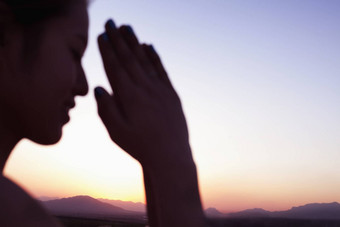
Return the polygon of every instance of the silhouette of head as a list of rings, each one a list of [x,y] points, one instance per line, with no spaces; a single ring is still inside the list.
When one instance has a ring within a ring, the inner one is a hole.
[[[41,144],[52,144],[57,142],[61,139],[63,125],[69,121],[68,111],[75,105],[74,100],[77,95],[85,95],[89,90],[81,63],[81,59],[87,44],[88,20],[86,0],[0,0],[0,125],[19,139],[26,138]]]

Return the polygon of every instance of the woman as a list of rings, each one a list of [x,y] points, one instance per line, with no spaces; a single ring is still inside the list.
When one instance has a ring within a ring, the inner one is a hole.
[[[106,72],[113,90],[112,96],[101,87],[94,89],[98,106],[98,112],[113,141],[133,157],[139,161],[143,168],[149,220],[151,226],[204,226],[203,215],[198,191],[196,169],[192,157],[188,140],[188,132],[180,101],[170,82],[159,58],[152,46],[139,43],[131,27],[127,26],[117,28],[111,19],[105,26],[105,32],[97,38]],[[74,97],[86,95],[89,90],[81,63],[82,56],[86,48],[88,27],[87,2],[82,0],[0,0],[0,157],[0,164],[2,171],[13,148],[21,139],[26,138],[40,144],[53,144],[61,140],[62,128],[69,120],[68,111],[75,106]],[[1,174],[0,181],[0,226],[42,226],[55,226],[59,225],[42,207],[23,190]]]

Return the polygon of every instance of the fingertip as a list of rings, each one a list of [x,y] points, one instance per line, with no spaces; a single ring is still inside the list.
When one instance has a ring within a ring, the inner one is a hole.
[[[95,95],[97,103],[97,108],[98,114],[104,124],[108,130],[110,134],[112,137],[114,133],[114,129],[121,127],[123,123],[123,119],[119,108],[116,102],[112,97],[104,88],[100,87],[96,87],[94,90]]]
[[[106,93],[105,89],[101,87],[96,87],[94,90],[94,92],[96,99],[99,99],[103,97]]]
[[[109,41],[109,37],[107,33],[105,32],[103,32],[103,33],[99,35],[97,39],[98,43],[102,42],[103,41],[108,42]]]
[[[127,34],[131,36],[135,36],[135,34],[133,28],[129,25],[126,25],[122,26],[122,29],[126,31]]]
[[[102,35],[102,39],[105,41],[109,41],[109,37],[107,33],[105,31]]]
[[[105,113],[109,110],[111,109],[112,102],[111,104],[110,99],[111,101],[110,97],[111,97],[110,95],[104,88],[100,87],[96,87],[94,90],[94,94],[97,102],[98,112],[100,116],[106,115]]]
[[[108,28],[112,29],[116,29],[116,26],[113,20],[111,19],[109,19],[106,23],[105,27]]]
[[[153,59],[157,59],[158,61],[159,57],[159,56],[157,52],[152,44],[148,44],[147,46],[146,44],[146,47],[149,53]]]
[[[118,29],[123,38],[127,41],[128,45],[131,47],[140,46],[139,41],[133,29],[130,25],[123,25]]]
[[[157,54],[157,53],[153,45],[151,45],[153,44],[149,45],[149,47],[152,53]]]

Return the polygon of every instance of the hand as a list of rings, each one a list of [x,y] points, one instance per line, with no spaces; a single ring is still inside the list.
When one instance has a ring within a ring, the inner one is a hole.
[[[99,46],[107,76],[113,91],[112,95],[99,86],[95,91],[98,107],[99,114],[113,141],[143,165],[161,165],[168,164],[173,165],[181,162],[192,161],[191,153],[188,140],[188,132],[186,123],[179,98],[172,86],[170,81],[158,55],[155,51],[152,46],[144,44],[141,45],[130,26],[122,26],[117,29],[111,19],[105,26],[107,32],[99,36],[98,40]]]

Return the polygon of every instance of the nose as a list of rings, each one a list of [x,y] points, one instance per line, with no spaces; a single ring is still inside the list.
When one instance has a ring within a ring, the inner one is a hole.
[[[88,93],[89,89],[88,84],[87,82],[85,73],[83,68],[80,63],[79,65],[78,72],[76,83],[74,90],[74,93],[75,95],[84,96]]]

